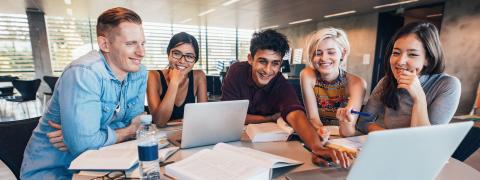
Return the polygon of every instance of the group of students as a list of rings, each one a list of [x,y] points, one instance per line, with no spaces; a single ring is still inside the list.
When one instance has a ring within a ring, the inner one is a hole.
[[[431,23],[417,22],[405,26],[398,31],[387,48],[385,70],[386,74],[373,91],[366,105],[362,108],[367,83],[360,77],[346,71],[343,66],[347,60],[350,50],[348,39],[344,31],[333,28],[326,28],[313,33],[308,41],[308,67],[302,70],[300,78],[304,104],[299,101],[293,88],[279,72],[283,57],[289,48],[287,37],[273,30],[267,30],[253,33],[248,60],[231,65],[222,85],[222,101],[249,99],[249,105],[245,123],[258,123],[274,121],[281,117],[288,122],[312,151],[312,162],[328,166],[328,159],[344,167],[350,166],[354,157],[350,154],[323,146],[329,135],[323,125],[339,125],[341,136],[354,136],[357,130],[366,133],[377,130],[448,123],[457,108],[460,95],[460,83],[458,79],[444,73],[444,59],[437,29]],[[206,78],[204,71],[192,69],[199,58],[199,45],[193,36],[183,32],[173,35],[167,48],[169,66],[165,69],[147,72],[141,61],[145,52],[144,45],[145,41],[141,18],[134,12],[126,8],[116,7],[103,12],[97,20],[97,41],[101,51],[93,51],[79,58],[66,67],[56,86],[55,92],[29,142],[25,151],[21,172],[21,179],[53,179],[70,178],[73,172],[68,170],[69,163],[77,156],[88,149],[94,149],[132,139],[139,125],[146,94],[153,123],[160,127],[165,126],[168,121],[182,120],[185,103],[207,102]],[[352,110],[367,112],[373,116],[359,118]]]

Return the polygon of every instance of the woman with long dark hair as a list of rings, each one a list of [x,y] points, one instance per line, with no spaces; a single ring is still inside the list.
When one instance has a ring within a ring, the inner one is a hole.
[[[459,101],[461,89],[460,81],[455,77],[448,75],[444,73],[444,57],[437,28],[433,24],[426,22],[415,22],[402,27],[393,37],[387,49],[385,57],[385,64],[386,74],[377,85],[371,95],[363,111],[371,113],[370,117],[361,117],[358,124],[358,128],[365,132],[369,132],[377,130],[408,127],[426,126],[434,124],[444,124],[449,122],[453,116],[457,108]]]
[[[200,70],[192,70],[199,57],[199,47],[196,39],[191,35],[184,32],[173,35],[167,47],[168,58],[169,64],[167,69],[154,71],[150,71],[148,75],[147,88],[147,98],[150,112],[152,115],[152,122],[158,126],[165,126],[168,121],[173,120],[183,120],[184,108],[186,103],[207,102],[207,96],[206,77],[204,72]]]

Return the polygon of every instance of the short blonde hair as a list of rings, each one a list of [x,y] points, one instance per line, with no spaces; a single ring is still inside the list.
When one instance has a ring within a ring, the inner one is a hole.
[[[329,28],[324,28],[317,31],[313,33],[312,34],[307,42],[308,51],[307,58],[310,65],[312,65],[312,61],[314,57],[314,52],[316,51],[319,44],[322,41],[329,38],[333,39],[338,45],[342,51],[341,53],[345,52],[345,54],[343,60],[345,62],[350,52],[350,47],[347,35],[346,34],[343,30],[331,27],[327,27]]]

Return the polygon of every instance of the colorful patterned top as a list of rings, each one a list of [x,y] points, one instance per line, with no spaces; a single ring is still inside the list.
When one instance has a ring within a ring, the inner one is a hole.
[[[346,72],[340,68],[339,76],[333,82],[329,82],[322,80],[318,71],[316,73],[317,79],[313,90],[316,98],[319,115],[321,120],[324,125],[339,125],[338,120],[336,117],[336,110],[339,108],[344,107],[348,104],[349,97],[347,93],[347,85]]]

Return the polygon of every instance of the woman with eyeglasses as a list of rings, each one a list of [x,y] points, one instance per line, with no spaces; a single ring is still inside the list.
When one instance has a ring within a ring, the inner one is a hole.
[[[355,125],[358,115],[351,115],[351,110],[359,111],[362,105],[366,87],[366,82],[360,77],[354,74],[347,72],[342,67],[346,61],[350,51],[350,47],[346,33],[342,30],[330,27],[321,29],[313,33],[307,43],[309,66],[302,70],[300,77],[304,103],[308,117],[316,129],[318,134],[325,140],[328,139],[329,133],[323,126],[328,125],[339,126],[339,133],[343,136],[351,136],[355,134]]]
[[[198,61],[199,51],[199,47],[196,39],[191,35],[184,32],[173,35],[167,47],[168,58],[169,64],[167,69],[154,71],[150,71],[148,75],[147,90],[147,98],[150,112],[153,118],[152,122],[161,127],[166,125],[168,121],[181,121],[183,118],[185,103],[206,102],[207,98],[206,76],[202,70],[192,70],[194,64]]]
[[[445,61],[441,45],[437,28],[432,24],[427,22],[414,22],[403,27],[395,34],[386,50],[385,59],[385,75],[379,82],[373,91],[363,111],[373,114],[375,116],[365,118],[361,117],[358,124],[359,129],[366,133],[378,130],[411,127],[426,126],[438,124],[445,124],[449,122],[453,116],[456,110],[460,99],[461,85],[459,80],[455,77],[444,73]]]

